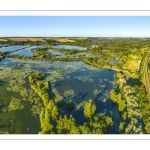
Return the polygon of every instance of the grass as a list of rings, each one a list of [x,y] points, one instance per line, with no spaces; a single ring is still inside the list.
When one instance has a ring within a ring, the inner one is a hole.
[[[71,39],[65,38],[54,38],[55,41],[56,39],[56,41],[64,43],[65,42],[76,42],[76,41]]]
[[[28,38],[28,40],[30,40],[32,42],[38,42],[36,41],[47,42],[42,38]]]
[[[0,42],[7,42],[7,39],[0,39]]]
[[[14,42],[25,42],[29,40],[26,38],[10,38],[8,39]]]
[[[128,70],[132,72],[133,72],[137,71],[138,65],[139,60],[126,60],[128,61],[124,64],[123,69]]]
[[[129,55],[128,59],[124,65],[123,66],[124,71],[125,70],[129,70],[127,71],[133,72],[137,71],[138,67],[138,64],[141,59],[142,58],[136,55]]]
[[[10,38],[8,39],[14,42],[27,42],[28,41],[35,42],[39,41],[43,42],[46,41],[42,38]]]

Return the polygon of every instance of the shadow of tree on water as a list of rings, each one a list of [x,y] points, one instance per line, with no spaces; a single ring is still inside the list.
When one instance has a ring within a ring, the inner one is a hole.
[[[2,86],[6,83],[4,81],[0,80],[0,86]]]
[[[54,93],[52,91],[52,87],[50,81],[48,81],[48,90],[49,88],[48,92],[49,96],[50,99],[54,99],[55,97]]]

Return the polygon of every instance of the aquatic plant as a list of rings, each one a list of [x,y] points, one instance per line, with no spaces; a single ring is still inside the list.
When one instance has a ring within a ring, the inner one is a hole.
[[[9,112],[12,111],[20,110],[24,108],[24,105],[21,104],[21,100],[17,99],[13,97],[12,98],[12,99],[8,107],[8,110]]]
[[[63,98],[55,87],[54,89],[53,87],[52,91],[55,96],[54,99],[56,103],[60,103],[63,99]]]
[[[100,92],[96,89],[97,90],[94,90],[93,94],[96,95]]]
[[[81,81],[84,82],[93,82],[93,80],[90,75],[86,75],[88,76],[77,76],[73,77],[76,78]]]
[[[65,71],[63,70],[55,70],[59,73],[63,73]]]
[[[63,94],[65,95],[63,96],[69,97],[70,96],[71,97],[75,95],[75,93],[73,89],[68,89],[70,90],[65,90]]]

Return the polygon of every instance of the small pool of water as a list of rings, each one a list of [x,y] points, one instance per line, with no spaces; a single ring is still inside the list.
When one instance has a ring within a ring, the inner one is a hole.
[[[48,50],[48,51],[50,54],[51,58],[64,58],[66,56],[64,54],[60,52],[56,52],[52,50]]]
[[[43,46],[30,46],[32,47],[28,47],[17,51],[10,53],[12,54],[26,56],[32,56],[35,54],[30,50],[32,49],[45,47]]]
[[[119,59],[117,58],[116,58],[113,60],[108,60],[105,62],[113,65],[115,65],[118,61],[119,63]]]
[[[57,45],[55,46],[51,46],[54,48],[61,49],[74,50],[87,50],[87,48],[77,46],[63,45]]]

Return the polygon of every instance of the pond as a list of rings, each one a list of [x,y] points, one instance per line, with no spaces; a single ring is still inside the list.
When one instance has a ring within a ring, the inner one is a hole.
[[[97,108],[96,113],[107,112],[105,113],[114,112],[112,117],[117,131],[119,130],[120,117],[118,112],[118,108],[112,106],[112,102],[110,98],[110,90],[116,86],[115,82],[116,80],[116,74],[114,71],[110,71],[106,69],[99,69],[95,67],[88,65],[81,61],[65,62],[35,61],[27,60],[22,60],[11,58],[6,58],[0,61],[0,133],[23,134],[38,134],[39,131],[41,131],[40,125],[39,118],[40,111],[44,108],[42,100],[39,97],[30,87],[28,80],[29,75],[37,71],[39,71],[43,73],[45,77],[45,80],[49,82],[50,86],[51,99],[57,102],[62,100],[64,105],[60,108],[62,113],[68,116],[72,113],[75,118],[77,124],[82,125],[84,120],[83,113],[83,107],[88,100],[91,99],[95,101]],[[76,107],[72,111],[68,111],[65,106],[65,103],[71,99]],[[28,53],[32,47],[17,51],[19,55],[23,55],[23,54],[28,56]],[[63,73],[60,73],[56,70],[63,70]],[[54,51],[53,54],[57,54]],[[20,66],[17,65],[20,64]]]
[[[27,47],[28,46],[20,45],[14,45],[16,46],[12,46],[2,47],[0,48],[0,52],[11,52],[11,51],[23,48]]]
[[[26,48],[25,48],[21,50],[16,51],[11,53],[12,54],[26,56],[32,56],[35,54],[30,50],[37,48],[42,48],[45,46],[31,46]]]
[[[57,52],[50,50],[47,51],[50,53],[51,58],[64,58],[66,56],[64,54],[60,52]]]
[[[55,46],[51,46],[54,48],[61,49],[74,50],[87,50],[87,48],[77,46],[63,45],[57,45]]]

